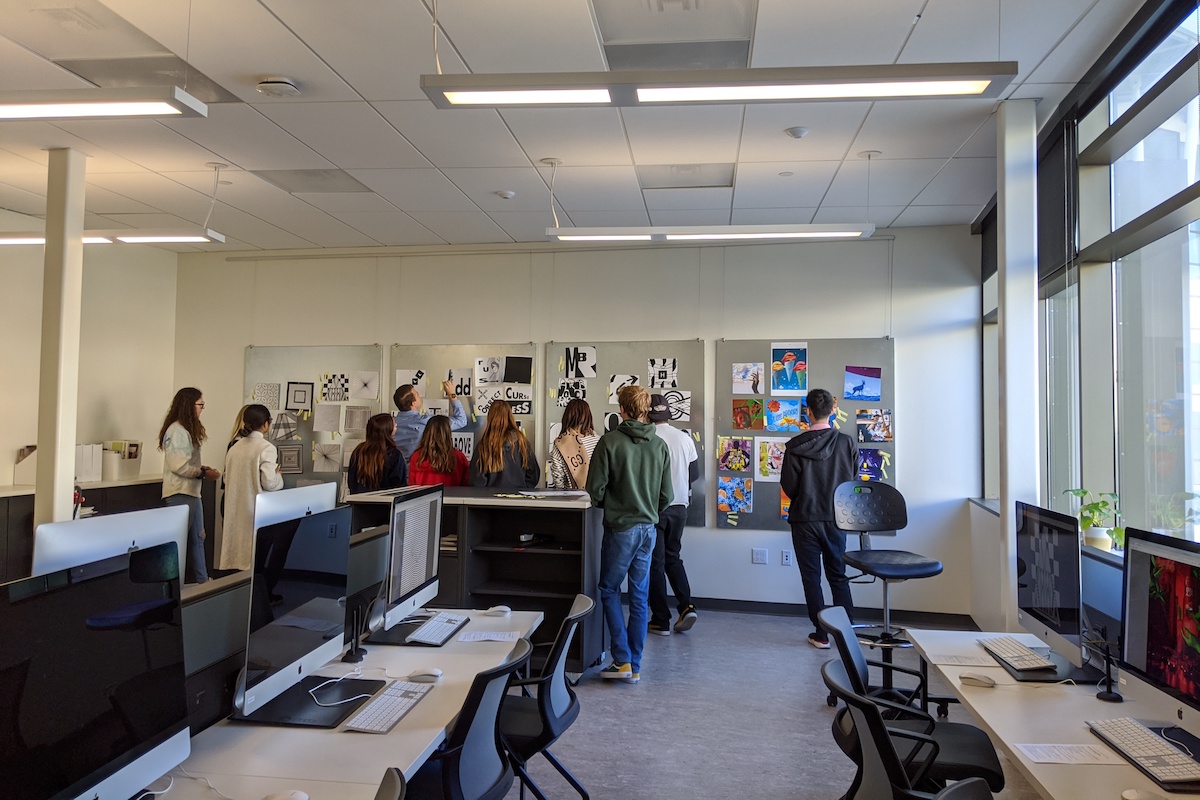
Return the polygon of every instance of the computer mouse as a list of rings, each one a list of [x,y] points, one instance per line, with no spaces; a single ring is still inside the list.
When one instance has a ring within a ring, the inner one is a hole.
[[[439,667],[429,667],[416,670],[407,677],[409,681],[421,683],[436,683],[441,679],[443,672]]]
[[[484,613],[489,616],[496,616],[501,617],[511,615],[511,608],[505,605],[496,605],[487,609]]]
[[[983,673],[967,671],[959,674],[959,682],[964,685],[988,688],[994,688],[996,684],[995,680],[991,677]]]
[[[309,796],[306,792],[296,789],[292,789],[270,794],[264,797],[263,800],[309,800]]]
[[[1140,789],[1126,789],[1121,794],[1122,800],[1166,800],[1163,796],[1152,791]]]

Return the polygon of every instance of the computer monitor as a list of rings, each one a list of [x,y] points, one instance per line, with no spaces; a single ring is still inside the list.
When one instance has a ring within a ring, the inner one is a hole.
[[[1169,536],[1126,527],[1125,535],[1124,626],[1122,668],[1195,709],[1200,709],[1200,634],[1197,627],[1197,616],[1200,612],[1200,544]]]
[[[384,628],[389,629],[401,622],[419,608],[432,601],[439,591],[438,574],[443,486],[437,485],[396,496],[393,500],[390,519],[391,547],[388,575],[387,609]]]
[[[190,752],[180,601],[180,560],[174,544],[150,546],[101,561],[0,585],[0,781],[6,800],[46,800],[50,798],[131,798],[187,758]]]
[[[189,515],[188,509],[181,505],[107,515],[38,525],[34,532],[32,576],[41,575],[104,559],[137,549],[168,542],[176,543],[181,560],[185,558]]]
[[[272,492],[264,492],[256,495],[254,524],[256,531],[260,528],[312,514],[333,509],[336,505],[337,485],[334,481]]]
[[[351,538],[345,602],[346,612],[345,642],[349,643],[369,630],[380,627],[383,623],[384,597],[387,584],[390,547],[390,530],[388,525],[381,525],[353,534]],[[352,653],[347,653],[346,660],[360,660],[354,655],[361,650],[355,646]]]

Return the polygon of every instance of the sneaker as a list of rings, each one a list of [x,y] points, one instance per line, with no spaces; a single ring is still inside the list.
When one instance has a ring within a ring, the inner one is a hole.
[[[631,684],[635,684],[639,683],[640,679],[640,672],[631,672],[630,676],[624,680],[625,682]]]
[[[690,630],[694,625],[697,620],[698,615],[694,605],[688,605],[680,614],[679,618],[674,626],[674,630],[681,633]]]
[[[814,647],[820,649],[829,649],[830,646],[827,635],[819,632],[814,632],[809,634],[808,639],[808,643]]]
[[[606,679],[616,679],[627,680],[633,678],[634,674],[629,663],[615,663],[615,662],[600,671],[601,678]]]
[[[669,625],[660,625],[656,623],[649,623],[648,628],[648,633],[663,636],[670,636],[672,632]]]

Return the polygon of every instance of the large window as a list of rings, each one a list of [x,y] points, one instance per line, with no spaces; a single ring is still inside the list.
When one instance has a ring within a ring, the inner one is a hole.
[[[1045,388],[1042,407],[1044,438],[1046,450],[1046,502],[1050,508],[1067,513],[1074,513],[1069,497],[1063,492],[1081,485],[1080,463],[1081,450],[1078,438],[1080,434],[1078,318],[1079,293],[1077,280],[1068,281],[1064,271],[1059,277],[1043,285],[1043,298],[1040,303],[1040,325],[1044,351],[1042,383]]]

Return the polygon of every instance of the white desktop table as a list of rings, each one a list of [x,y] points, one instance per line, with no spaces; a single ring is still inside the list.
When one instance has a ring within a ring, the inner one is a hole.
[[[1165,791],[1127,762],[1114,765],[1076,765],[1036,763],[1026,758],[1013,744],[1097,744],[1108,747],[1086,727],[1084,720],[1125,717],[1147,720],[1175,720],[1179,702],[1143,684],[1135,699],[1128,692],[1124,703],[1112,704],[1096,699],[1096,685],[1018,683],[998,664],[986,667],[937,664],[940,656],[986,654],[976,639],[1001,634],[976,632],[908,629],[908,637],[931,670],[940,674],[996,745],[1043,797],[1055,800],[1118,800],[1123,790],[1133,788],[1148,790],[1167,798],[1199,797]],[[996,681],[994,689],[962,685],[958,675],[970,671],[985,673]],[[1045,647],[1039,640],[1028,634],[1007,634],[1032,647]]]
[[[291,789],[304,790],[312,800],[372,800],[387,767],[397,767],[410,778],[444,739],[447,730],[459,711],[476,674],[502,663],[515,644],[511,642],[459,642],[458,637],[466,631],[516,631],[527,638],[543,621],[543,613],[514,611],[508,617],[492,617],[470,610],[471,622],[441,648],[368,645],[361,677],[367,679],[400,678],[421,667],[438,666],[445,675],[390,733],[384,735],[355,733],[334,729],[265,726],[225,720],[193,737],[190,756],[182,766],[191,774],[207,778],[224,794],[239,800],[257,800],[271,793]],[[188,779],[174,769],[175,783],[167,800],[210,800],[214,796],[203,781]],[[355,665],[334,661],[318,672],[335,678],[353,670]],[[158,789],[165,785],[165,779],[150,788]]]

